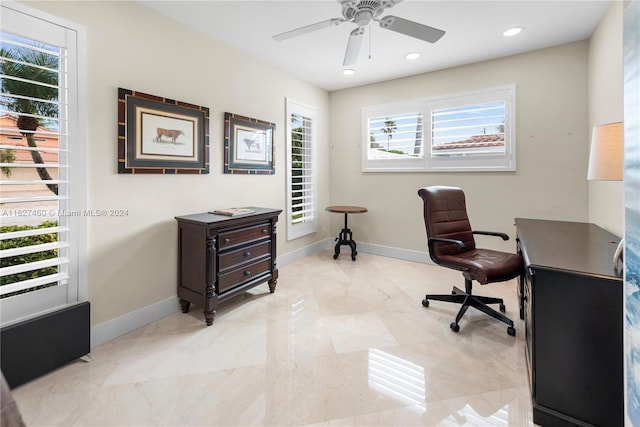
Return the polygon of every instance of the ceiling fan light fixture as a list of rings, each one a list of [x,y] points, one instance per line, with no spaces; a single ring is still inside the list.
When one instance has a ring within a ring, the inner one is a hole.
[[[512,27],[503,31],[503,36],[508,37],[514,36],[522,32],[524,28],[520,27]]]
[[[410,52],[405,55],[405,58],[408,60],[413,60],[417,59],[421,56],[420,53],[416,52]]]
[[[371,21],[373,17],[373,15],[370,11],[366,10],[364,10],[357,13],[354,19],[354,21],[358,26],[362,27],[368,25]]]
[[[351,75],[355,74],[355,70],[353,69],[344,69],[343,72],[344,75]]]

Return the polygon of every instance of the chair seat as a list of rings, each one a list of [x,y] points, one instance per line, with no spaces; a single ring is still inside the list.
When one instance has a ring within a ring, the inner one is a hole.
[[[440,255],[440,262],[464,268],[472,279],[476,280],[482,284],[510,280],[520,275],[523,269],[523,260],[520,255],[487,249],[475,249],[453,255]]]

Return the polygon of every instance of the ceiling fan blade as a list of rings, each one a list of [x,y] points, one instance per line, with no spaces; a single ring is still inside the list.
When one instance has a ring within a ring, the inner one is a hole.
[[[333,26],[337,26],[346,20],[339,18],[335,18],[328,20],[309,25],[282,33],[273,36],[273,40],[282,41],[287,39],[301,35],[314,31]]]
[[[425,41],[430,43],[434,43],[440,39],[445,33],[445,31],[395,16],[386,16],[380,20],[380,26],[385,29],[387,29]]]
[[[381,5],[383,8],[387,9],[392,7],[403,1],[404,0],[382,0]]]
[[[354,65],[357,61],[360,50],[365,32],[365,27],[358,27],[351,32],[349,38],[345,55],[343,65],[346,66]]]

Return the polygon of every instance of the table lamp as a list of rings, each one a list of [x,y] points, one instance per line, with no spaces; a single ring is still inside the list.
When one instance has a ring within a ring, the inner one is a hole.
[[[587,180],[614,181],[623,181],[623,122],[615,122],[594,127],[591,140],[591,144],[588,173]],[[624,241],[624,237],[620,242],[615,252],[613,261],[614,269],[619,270],[622,264]]]

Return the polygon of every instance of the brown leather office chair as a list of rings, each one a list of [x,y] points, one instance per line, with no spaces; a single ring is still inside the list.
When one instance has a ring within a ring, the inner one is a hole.
[[[480,234],[500,237],[504,240],[510,239],[506,234],[497,232],[472,231],[466,210],[465,194],[459,187],[431,186],[422,188],[417,192],[424,202],[424,219],[427,235],[430,258],[438,265],[461,271],[465,280],[465,292],[454,286],[451,294],[443,295],[435,295],[427,294],[422,302],[423,306],[428,307],[430,299],[462,304],[454,322],[449,325],[454,332],[460,331],[459,322],[469,307],[473,307],[507,324],[507,334],[515,336],[514,322],[502,314],[505,310],[503,299],[472,295],[472,281],[475,280],[482,284],[510,280],[520,275],[523,270],[523,261],[520,255],[493,250],[476,248],[473,234]],[[487,305],[488,304],[499,304],[500,313]]]

